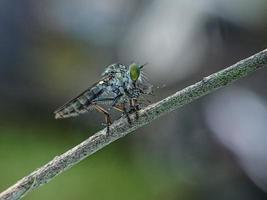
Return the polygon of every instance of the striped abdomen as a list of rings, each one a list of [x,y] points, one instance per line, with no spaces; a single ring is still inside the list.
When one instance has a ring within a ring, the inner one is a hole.
[[[73,117],[86,112],[92,108],[93,108],[92,101],[100,95],[103,91],[102,87],[97,84],[93,86],[85,91],[81,94],[75,98],[71,100],[61,107],[54,112],[56,120],[58,118],[64,118]]]

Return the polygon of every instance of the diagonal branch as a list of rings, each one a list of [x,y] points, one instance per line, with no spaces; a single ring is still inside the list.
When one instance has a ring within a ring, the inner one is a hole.
[[[9,200],[20,199],[30,191],[37,188],[53,179],[56,176],[79,162],[112,142],[149,123],[163,115],[168,113],[193,101],[217,89],[227,85],[241,78],[246,76],[267,64],[267,49],[266,49],[229,67],[202,79],[202,80],[177,92],[174,94],[158,102],[151,105],[140,111],[138,120],[136,121],[132,115],[131,117],[134,122],[130,125],[125,118],[121,118],[113,123],[110,128],[110,134],[106,135],[106,129],[101,130],[78,145],[61,155],[56,157],[48,163],[20,180],[15,184],[0,194],[0,200]]]

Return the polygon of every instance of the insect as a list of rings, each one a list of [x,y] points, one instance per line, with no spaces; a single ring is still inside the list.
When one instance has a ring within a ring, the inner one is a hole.
[[[147,80],[146,76],[144,75],[143,68],[145,65],[140,65],[133,63],[128,66],[121,64],[117,63],[108,66],[101,76],[100,80],[87,89],[79,95],[65,104],[59,108],[54,112],[56,119],[61,118],[65,118],[77,116],[86,112],[92,109],[104,114],[107,127],[107,133],[109,133],[112,122],[111,117],[107,109],[103,108],[108,105],[109,109],[112,108],[122,112],[126,116],[128,123],[131,123],[131,120],[129,116],[130,113],[135,113],[135,118],[138,119],[138,110],[141,108],[139,103],[141,96],[145,99],[142,95],[151,94],[152,92],[152,86]]]

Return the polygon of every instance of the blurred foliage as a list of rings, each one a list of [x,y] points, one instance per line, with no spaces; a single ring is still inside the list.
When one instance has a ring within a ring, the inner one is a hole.
[[[187,190],[189,189],[177,182],[169,176],[168,172],[164,170],[164,166],[159,165],[155,165],[144,160],[139,160],[145,168],[138,167],[139,163],[133,163],[127,158],[128,154],[121,149],[119,143],[125,143],[127,139],[123,139],[119,142],[115,143],[110,147],[108,147],[87,159],[55,179],[46,185],[29,194],[25,199],[86,199],[89,197],[95,199],[157,199],[164,196],[170,199],[181,197],[190,197],[191,195]],[[52,159],[56,155],[65,151],[72,146],[82,141],[82,137],[77,137],[76,132],[64,132],[64,134],[60,134],[59,130],[39,127],[30,128],[12,127],[14,128],[1,127],[0,144],[0,156],[3,160],[0,166],[1,175],[0,188],[1,190],[7,187],[18,179]],[[175,184],[175,192],[173,193],[174,186]]]

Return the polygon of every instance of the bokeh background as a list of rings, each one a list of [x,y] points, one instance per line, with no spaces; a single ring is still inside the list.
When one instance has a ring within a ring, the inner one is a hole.
[[[145,1],[137,0],[126,1],[122,0],[23,0],[0,0],[0,7],[0,192],[35,169],[84,140],[102,127],[103,117],[98,113],[93,112],[77,118],[62,120],[54,120],[52,111],[94,83],[107,65],[117,62],[128,64],[135,61],[141,64],[148,62],[145,70],[154,86],[155,94],[150,100],[157,101],[208,75],[234,63],[267,47],[267,0],[149,0]],[[30,193],[25,199],[31,200],[54,199],[89,199],[100,200],[104,199],[153,200],[170,199],[199,200],[204,199],[233,200],[250,200],[267,199],[267,84],[267,69],[263,69],[229,86],[190,104],[113,143],[56,178],[48,184]]]

